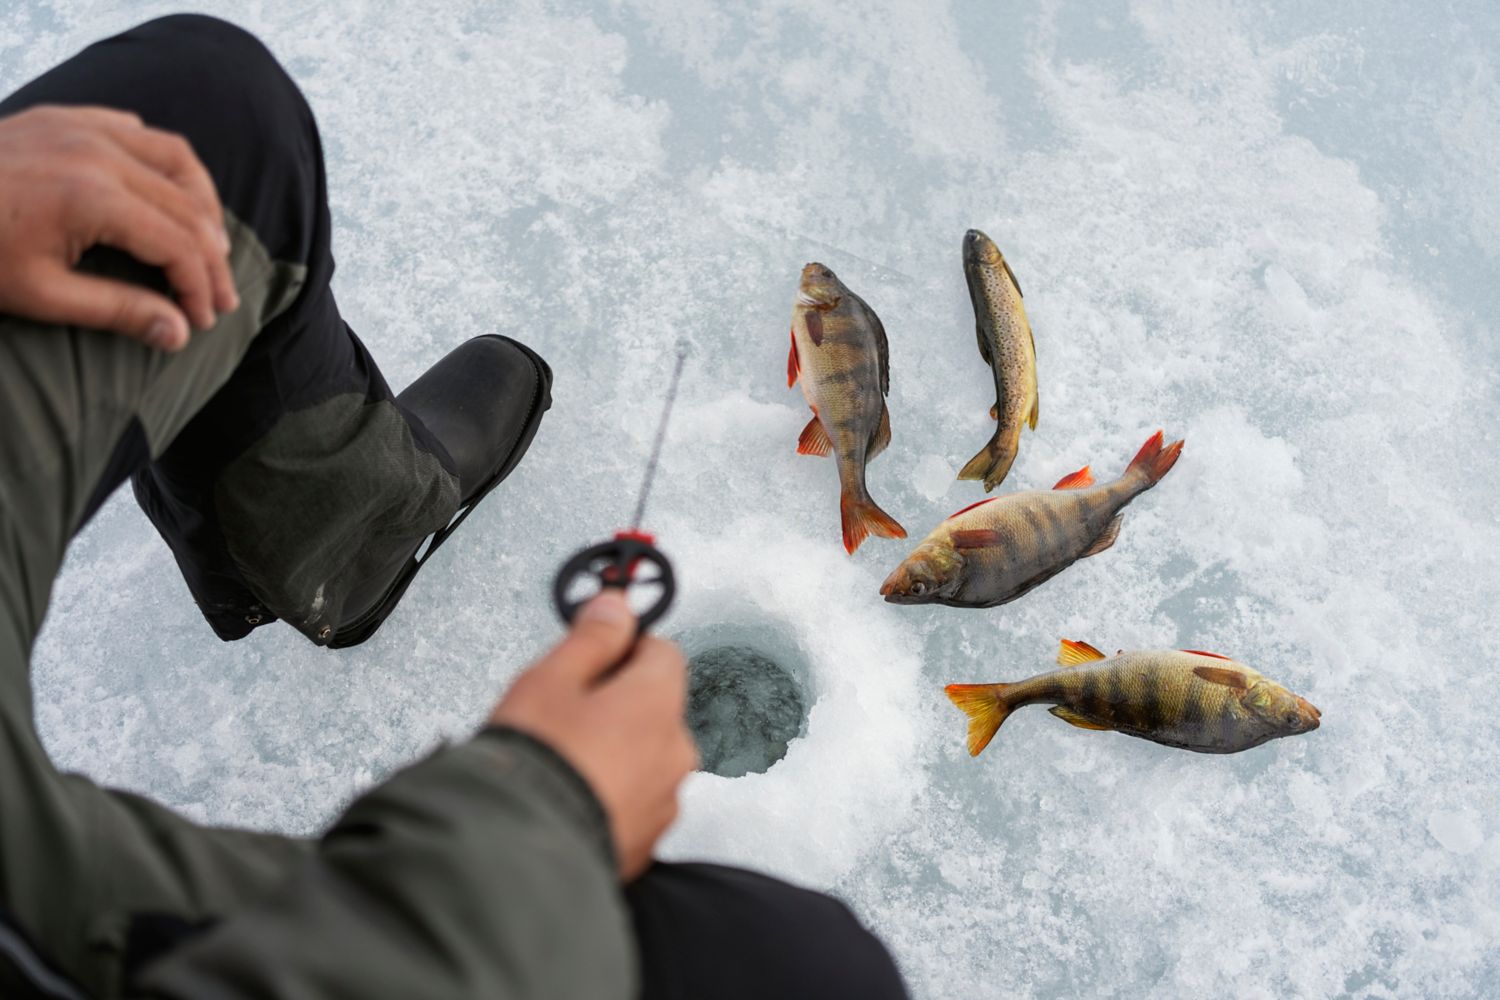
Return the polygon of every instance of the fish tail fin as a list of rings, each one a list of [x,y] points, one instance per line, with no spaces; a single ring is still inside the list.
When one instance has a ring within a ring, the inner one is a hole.
[[[1127,474],[1139,471],[1146,479],[1149,486],[1153,486],[1163,478],[1176,462],[1184,445],[1184,440],[1179,440],[1168,446],[1163,447],[1164,437],[1163,431],[1158,430],[1142,446],[1126,470]]]
[[[852,554],[867,537],[872,534],[887,538],[906,538],[906,531],[897,521],[879,507],[867,494],[859,495],[846,492],[841,495],[841,516],[843,540],[847,552]]]
[[[1002,429],[997,429],[995,434],[982,450],[971,459],[960,471],[957,478],[961,480],[983,480],[985,492],[991,491],[1006,478],[1016,457],[1019,443],[1020,429],[1018,424],[1011,441],[1005,441]]]
[[[1006,691],[1011,685],[1003,683],[987,684],[948,684],[944,690],[949,698],[968,718],[967,747],[971,756],[977,756],[990,742],[1011,711],[1012,706],[1006,696]]]

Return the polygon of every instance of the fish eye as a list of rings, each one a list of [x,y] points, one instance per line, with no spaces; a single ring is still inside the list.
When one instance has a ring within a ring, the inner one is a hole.
[[[911,594],[919,596],[926,592],[927,588],[926,583],[919,581],[913,584],[911,588]]]
[[[1295,712],[1288,712],[1284,718],[1288,725],[1295,725],[1299,723],[1300,719],[1299,715]]]

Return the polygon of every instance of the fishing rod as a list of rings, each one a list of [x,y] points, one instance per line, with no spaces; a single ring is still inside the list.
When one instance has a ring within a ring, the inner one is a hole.
[[[642,530],[647,501],[653,485],[662,448],[687,356],[686,344],[679,346],[661,417],[648,459],[631,527],[617,532],[612,539],[588,547],[576,553],[563,564],[553,582],[553,603],[564,622],[570,624],[581,606],[604,590],[659,589],[659,593],[648,607],[638,615],[638,628],[644,632],[667,612],[675,595],[675,580],[671,563],[656,546],[654,536]]]

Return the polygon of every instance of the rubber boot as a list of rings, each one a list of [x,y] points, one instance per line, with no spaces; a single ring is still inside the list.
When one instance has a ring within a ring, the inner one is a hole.
[[[420,421],[447,452],[447,467],[458,476],[463,503],[445,528],[405,550],[394,552],[384,568],[350,589],[344,606],[364,609],[336,628],[326,644],[330,648],[343,648],[365,642],[389,616],[428,557],[453,534],[479,502],[512,472],[525,454],[551,401],[552,370],[535,352],[508,337],[490,335],[473,338],[450,352],[397,396],[397,403],[410,417]]]

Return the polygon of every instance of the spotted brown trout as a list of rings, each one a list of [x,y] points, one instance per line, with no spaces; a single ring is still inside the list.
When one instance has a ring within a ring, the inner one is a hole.
[[[886,332],[873,310],[821,263],[808,263],[803,269],[791,321],[791,345],[788,362],[788,387],[799,382],[813,415],[801,434],[797,448],[800,454],[823,456],[834,453],[839,476],[842,531],[845,550],[852,554],[869,534],[893,538],[906,538],[906,530],[872,500],[865,483],[866,464],[888,446],[892,434],[885,398],[889,390],[889,362]]]
[[[1060,480],[1052,490],[1024,492],[983,500],[954,514],[935,528],[886,579],[879,591],[888,602],[904,604],[932,603],[971,608],[993,607],[1017,599],[1077,561],[1110,548],[1118,537],[1123,517],[1121,510],[1139,495],[1153,487],[1173,466],[1184,444],[1180,440],[1165,448],[1160,430],[1145,443],[1120,478],[1097,486],[1088,466]]]
[[[1061,669],[1013,683],[947,685],[946,694],[969,717],[968,750],[974,756],[983,750],[1012,711],[1027,704],[1051,704],[1050,713],[1079,728],[1115,731],[1170,746],[1202,753],[1235,753],[1278,738],[1309,732],[1320,726],[1320,711],[1304,699],[1245,665],[1218,654],[1192,650],[1123,651],[1110,658],[1087,643],[1063,639],[1057,660]]]
[[[1034,340],[1025,311],[1018,281],[997,246],[982,232],[970,228],[963,239],[963,264],[975,316],[979,353],[993,373],[997,400],[990,413],[998,421],[992,440],[959,471],[959,480],[982,480],[987,493],[1006,478],[1016,456],[1023,424],[1036,430],[1039,404]]]

